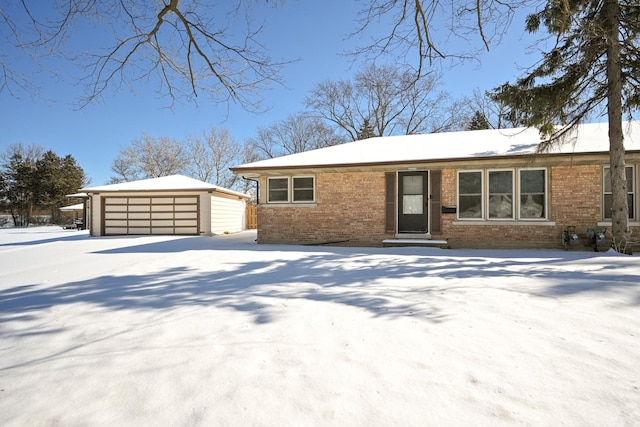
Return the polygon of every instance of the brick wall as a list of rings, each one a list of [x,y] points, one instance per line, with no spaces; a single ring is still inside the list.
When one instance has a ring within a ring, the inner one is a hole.
[[[513,225],[504,224],[508,221],[484,221],[482,225],[465,225],[463,221],[456,221],[456,215],[443,215],[443,237],[447,239],[451,247],[487,248],[561,248],[561,233],[568,226],[575,226],[581,241],[581,248],[587,248],[586,228],[595,228],[601,219],[602,177],[602,165],[563,165],[548,168],[548,209],[548,221],[543,223],[520,221]],[[445,170],[443,174],[443,204],[456,204],[456,170]]]
[[[356,172],[352,173],[316,173],[316,204],[298,206],[294,204],[282,205],[273,205],[261,204],[258,209],[258,243],[282,243],[317,244],[336,242],[359,246],[380,246],[383,239],[390,237],[384,233],[385,218],[384,179],[384,172]]]
[[[359,246],[380,246],[383,239],[395,237],[385,233],[385,172],[356,172],[344,173],[316,173],[316,203],[302,206],[261,204],[258,208],[258,243],[284,243],[307,244],[338,243]],[[455,214],[442,214],[442,234],[436,237],[446,239],[451,247],[491,248],[561,248],[561,233],[568,226],[575,226],[583,245],[587,243],[585,232],[587,228],[596,226],[601,219],[602,177],[602,165],[568,165],[548,167],[548,221],[542,222],[476,221],[472,224],[457,221]],[[442,175],[441,205],[457,205],[457,178],[455,169],[443,169]],[[633,236],[640,234],[640,229],[633,230]]]

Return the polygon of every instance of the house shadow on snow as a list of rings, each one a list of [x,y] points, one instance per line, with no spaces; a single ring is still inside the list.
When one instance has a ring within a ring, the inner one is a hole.
[[[344,305],[364,311],[373,317],[397,318],[411,316],[433,323],[447,321],[447,315],[438,304],[438,295],[460,286],[460,279],[489,279],[480,281],[463,281],[465,287],[485,287],[526,293],[539,297],[559,298],[582,293],[625,292],[635,296],[634,304],[640,304],[640,287],[637,275],[617,274],[618,259],[605,254],[553,251],[524,252],[520,258],[517,251],[463,251],[426,248],[359,248],[258,245],[245,238],[216,239],[197,237],[130,245],[96,252],[103,255],[130,253],[169,253],[207,250],[211,252],[211,263],[220,258],[216,253],[234,251],[233,263],[220,270],[208,271],[187,267],[174,267],[147,274],[103,275],[87,280],[46,287],[31,284],[0,290],[0,321],[16,320],[18,316],[31,316],[32,311],[78,303],[89,303],[115,310],[149,309],[160,310],[184,306],[207,306],[228,309],[249,314],[257,325],[277,320],[278,307],[290,300],[304,300]],[[524,276],[538,277],[549,286],[535,287],[518,285]],[[271,252],[267,258],[247,257],[245,251]],[[591,270],[571,269],[572,263],[589,263]],[[491,281],[495,278],[513,278],[513,285],[505,286],[505,281]],[[285,252],[301,252],[295,258],[285,256]],[[627,257],[625,263],[637,263],[637,258]],[[128,245],[136,240],[126,240]]]
[[[360,271],[334,271],[317,267],[327,263],[340,262],[334,255],[317,255],[293,262],[285,259],[262,261],[239,262],[236,270],[207,272],[195,271],[187,267],[168,268],[156,273],[136,275],[106,275],[83,281],[73,282],[45,288],[38,285],[29,285],[6,289],[0,292],[0,321],[8,314],[7,320],[16,320],[15,315],[77,303],[89,303],[115,310],[155,309],[160,310],[184,306],[209,306],[228,309],[249,314],[257,325],[274,321],[274,309],[292,300],[301,299],[345,305],[366,311],[375,317],[399,317],[417,315],[430,321],[437,322],[444,320],[435,307],[427,308],[405,301],[383,290],[372,291],[367,289],[367,280]],[[389,269],[387,274],[399,273],[397,269]]]
[[[23,246],[33,246],[41,244],[52,243],[63,241],[85,240],[89,238],[88,231],[68,230],[66,234],[61,235],[60,230],[56,229],[50,233],[41,232],[37,235],[41,238],[35,240],[12,242],[0,242],[0,247]],[[56,234],[52,237],[47,237],[48,234]],[[20,231],[23,229],[15,229]]]

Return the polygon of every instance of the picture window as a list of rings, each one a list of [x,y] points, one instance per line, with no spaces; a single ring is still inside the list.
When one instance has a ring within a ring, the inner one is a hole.
[[[458,171],[458,219],[465,220],[514,220],[538,220],[547,218],[547,169],[526,169],[510,170]]]

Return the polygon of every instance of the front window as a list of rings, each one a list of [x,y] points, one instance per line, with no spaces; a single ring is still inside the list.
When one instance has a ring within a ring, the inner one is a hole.
[[[268,178],[268,201],[271,203],[284,203],[288,202],[288,191],[289,179],[286,177],[282,178]]]
[[[546,185],[546,174],[544,169],[537,170],[520,170],[520,205],[519,216],[523,219],[531,219],[544,218],[546,215],[546,197],[545,193]]]
[[[489,199],[488,203],[489,211],[489,218],[513,218],[513,171],[507,170],[502,171],[489,171],[488,176],[489,184]]]
[[[314,177],[293,177],[293,202],[314,202]]]
[[[503,220],[537,220],[546,219],[548,214],[547,187],[547,170],[543,168],[537,169],[526,169],[464,171],[458,171],[458,219]]]
[[[605,167],[603,171],[603,205],[604,209],[603,216],[606,219],[612,219],[613,197],[611,183],[610,167]],[[632,166],[627,166],[625,169],[625,174],[627,190],[627,197],[629,212],[629,218],[635,218],[635,214],[634,209],[635,201],[634,170]]]

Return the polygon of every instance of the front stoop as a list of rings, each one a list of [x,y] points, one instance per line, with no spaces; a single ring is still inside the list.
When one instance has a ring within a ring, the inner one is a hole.
[[[383,247],[397,247],[410,246],[427,247],[448,248],[448,244],[447,240],[423,239],[417,239],[409,238],[403,239],[397,238],[399,239],[387,239],[383,240]]]

